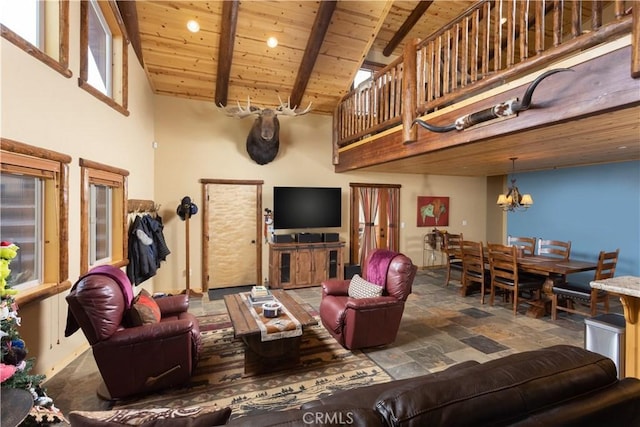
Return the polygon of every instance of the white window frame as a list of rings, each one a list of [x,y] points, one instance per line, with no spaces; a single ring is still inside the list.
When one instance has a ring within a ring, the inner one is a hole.
[[[81,14],[80,27],[80,71],[78,81],[79,87],[125,116],[129,116],[128,105],[128,46],[129,42],[123,20],[115,0],[82,0],[80,10]],[[90,36],[90,13],[95,13],[99,18],[100,24],[105,32],[110,34],[110,41],[105,57],[107,68],[106,83],[100,77],[97,81],[94,76],[97,71],[92,65],[89,40]]]
[[[91,184],[90,189],[89,213],[90,219],[89,230],[90,234],[89,239],[89,247],[90,253],[89,255],[90,267],[99,264],[103,264],[111,261],[112,246],[113,242],[112,229],[112,215],[113,207],[112,202],[113,192],[110,186]],[[100,213],[98,207],[98,203],[97,196],[98,188],[104,188],[106,192],[106,202],[102,214],[104,217],[104,222],[105,236],[100,236],[100,229],[98,220]],[[99,258],[98,249],[98,242],[101,237],[105,240],[106,246],[106,256]]]
[[[91,29],[91,25],[89,25],[89,37],[87,45],[88,65],[88,70],[87,83],[100,91],[107,96],[112,97],[113,89],[112,54],[113,56],[113,35],[99,6],[96,0],[89,0],[90,7],[88,11],[89,15],[94,15],[101,31],[101,38],[104,38],[105,50],[101,55],[105,65],[104,74],[104,78],[102,78],[102,71],[98,66],[94,58],[100,53],[92,51],[92,41],[91,34],[95,34]],[[88,18],[88,23],[92,20]]]
[[[29,41],[12,29],[0,23],[1,36],[31,56],[42,62],[67,78],[72,77],[72,72],[68,69],[69,63],[69,0],[46,0],[38,3],[39,7],[33,19],[39,21],[39,32],[38,39],[35,44]]]

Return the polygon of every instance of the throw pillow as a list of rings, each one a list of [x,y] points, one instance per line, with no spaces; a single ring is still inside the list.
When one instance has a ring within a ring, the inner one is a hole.
[[[130,313],[131,315],[131,322],[133,326],[139,326],[146,324],[156,323],[160,321],[161,317],[161,312],[159,306],[150,294],[146,290],[142,289],[138,295],[134,298]]]
[[[365,298],[378,297],[382,295],[383,287],[369,282],[364,279],[357,274],[355,274],[351,280],[348,290],[348,295],[353,298]]]
[[[108,411],[73,411],[69,413],[69,419],[72,427],[92,427],[125,426],[154,427],[206,427],[224,425],[228,422],[231,414],[231,408],[227,407],[222,409],[215,404],[208,407],[197,406],[186,408],[161,408],[130,410],[124,409]]]

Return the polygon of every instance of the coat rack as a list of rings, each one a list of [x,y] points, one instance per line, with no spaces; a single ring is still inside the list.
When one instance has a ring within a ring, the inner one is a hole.
[[[185,223],[185,234],[186,274],[186,289],[182,292],[190,296],[201,297],[202,294],[190,289],[190,249],[189,226],[190,218],[197,213],[198,209],[196,205],[191,200],[189,196],[184,196],[176,211],[178,215]]]

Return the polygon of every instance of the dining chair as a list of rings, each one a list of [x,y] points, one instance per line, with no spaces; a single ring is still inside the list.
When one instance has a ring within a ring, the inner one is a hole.
[[[448,286],[451,278],[451,271],[454,270],[460,272],[460,282],[464,281],[462,277],[463,271],[462,258],[461,245],[463,240],[463,233],[456,234],[445,232],[443,242],[444,247],[443,247],[447,260],[447,273],[445,282],[445,286]]]
[[[507,246],[515,246],[522,249],[522,253],[525,255],[534,255],[535,251],[537,238],[533,237],[532,238],[526,237],[518,237],[509,235],[507,239]]]
[[[537,244],[537,255],[549,256],[562,258],[566,260],[570,259],[571,245],[571,241],[548,240],[542,239],[538,239]]]
[[[490,272],[485,265],[485,259],[482,242],[468,241],[462,241],[463,283],[463,288],[462,293],[464,297],[474,284],[480,284],[481,304],[485,303],[485,292],[491,279]]]
[[[604,307],[604,312],[608,314],[609,308],[608,292],[591,288],[589,280],[584,282],[568,282],[555,284],[552,288],[552,319],[556,321],[558,310],[576,314],[595,316],[597,312],[597,304],[602,303]],[[600,280],[610,278],[614,276],[619,254],[619,249],[611,252],[601,251],[598,258],[598,265],[595,273],[594,280]],[[566,303],[566,307],[559,304],[559,299],[563,299]],[[575,306],[587,306],[583,310]]]
[[[530,299],[540,299],[541,291],[545,278],[541,277],[520,274],[517,266],[518,252],[518,248],[514,245],[511,246],[499,244],[488,244],[488,252],[491,280],[490,301],[490,305],[494,305],[495,293],[498,288],[502,289],[505,293],[505,297],[510,294],[512,295],[512,302],[513,314],[516,315],[518,306],[522,297],[526,302]],[[523,291],[531,294],[531,298],[526,298],[522,295]]]

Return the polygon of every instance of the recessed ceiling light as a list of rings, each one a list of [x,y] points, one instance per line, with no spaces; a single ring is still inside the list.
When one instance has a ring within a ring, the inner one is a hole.
[[[187,26],[188,30],[194,33],[198,32],[200,30],[200,26],[198,22],[194,20],[190,20],[187,22]]]
[[[278,43],[278,39],[275,37],[272,36],[267,39],[267,44],[270,48],[274,48],[277,47]]]

